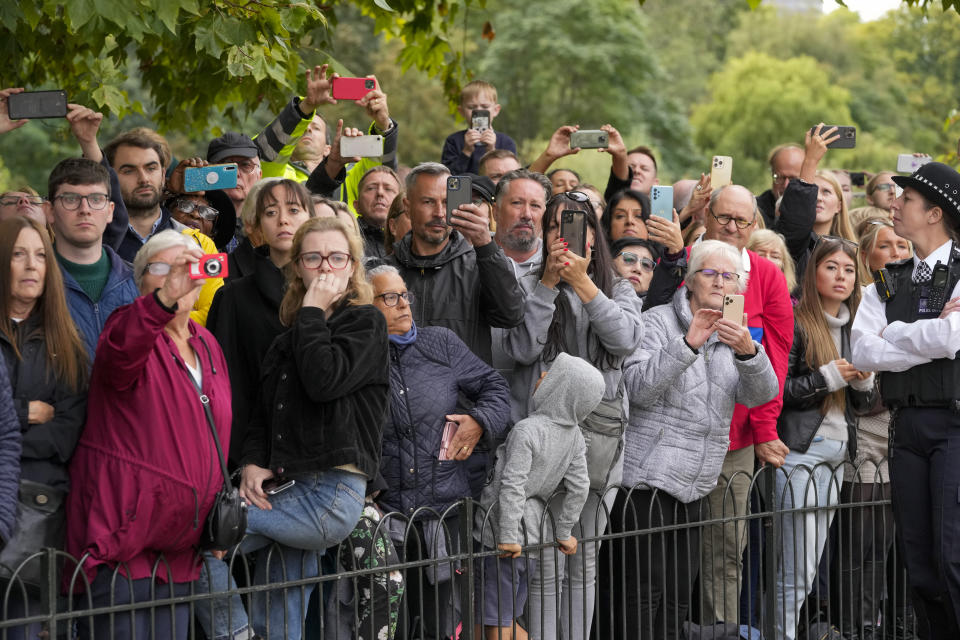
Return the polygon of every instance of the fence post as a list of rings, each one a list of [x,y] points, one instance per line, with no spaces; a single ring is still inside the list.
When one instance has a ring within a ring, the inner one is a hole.
[[[474,503],[472,498],[468,497],[464,499],[463,508],[459,522],[459,538],[461,553],[465,558],[462,563],[462,571],[459,588],[460,592],[462,628],[460,637],[469,640],[474,640],[475,614],[475,594],[473,574],[474,570],[474,550],[473,535]]]
[[[764,586],[762,590],[764,603],[761,615],[762,630],[764,638],[776,638],[776,573],[781,541],[781,524],[776,507],[776,476],[777,470],[771,465],[766,465],[761,468],[761,473],[765,474],[762,491],[765,511],[766,515],[763,519],[763,564]]]
[[[49,638],[57,639],[57,628],[56,613],[58,593],[58,584],[56,568],[56,550],[48,547],[43,550],[43,554],[40,558],[42,574],[45,578],[45,584],[41,592],[41,608],[48,616]]]

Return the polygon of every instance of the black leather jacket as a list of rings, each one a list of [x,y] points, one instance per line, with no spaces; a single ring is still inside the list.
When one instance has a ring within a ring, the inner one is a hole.
[[[784,386],[783,407],[777,426],[779,437],[790,449],[802,453],[807,451],[824,418],[821,408],[822,401],[829,395],[825,378],[819,370],[811,370],[806,361],[805,350],[805,337],[799,323],[795,327],[793,344],[789,356],[788,371]],[[847,385],[845,412],[848,436],[848,454],[852,460],[856,452],[856,430],[859,419],[858,415],[867,412],[876,399],[876,386],[869,391],[858,391]],[[841,329],[841,357],[850,360],[850,322]]]

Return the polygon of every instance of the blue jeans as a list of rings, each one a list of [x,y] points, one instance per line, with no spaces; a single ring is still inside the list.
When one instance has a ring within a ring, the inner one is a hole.
[[[320,555],[325,549],[341,542],[350,534],[361,516],[367,480],[362,475],[340,470],[291,476],[297,482],[290,489],[270,498],[272,510],[249,509],[246,535],[236,550],[245,554],[258,550],[254,575],[254,585],[318,577],[320,573]],[[255,593],[252,598],[252,632],[239,595],[199,602],[196,609],[197,617],[208,638],[215,640],[251,637],[253,631],[265,638],[298,640],[301,636],[305,605],[314,586],[309,584],[300,587]],[[236,554],[232,551],[222,562],[207,552],[197,587],[199,593],[220,592],[236,588],[228,563]]]
[[[843,479],[843,464],[848,443],[830,439],[816,438],[805,453],[790,450],[784,464],[776,473],[776,498],[779,510],[787,510],[820,507],[817,511],[782,513],[782,549],[776,577],[777,604],[776,619],[777,637],[795,640],[800,610],[813,585],[821,555],[828,538],[830,525],[836,509],[821,509],[839,504],[841,484]]]

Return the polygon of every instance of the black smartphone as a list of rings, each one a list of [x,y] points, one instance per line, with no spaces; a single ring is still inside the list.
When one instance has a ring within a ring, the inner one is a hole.
[[[561,210],[560,236],[567,244],[570,251],[575,253],[579,256],[584,257],[586,253],[587,223],[586,216],[586,212],[579,210]]]
[[[839,135],[839,138],[828,144],[827,147],[833,149],[851,149],[856,147],[856,126],[832,125],[824,125],[821,129],[821,133],[825,132],[834,127],[838,128],[834,135]],[[815,132],[816,127],[812,127],[810,132]]]
[[[447,178],[446,207],[446,223],[449,227],[451,223],[452,212],[462,205],[472,202],[472,178],[469,176],[450,176]]]
[[[293,479],[279,478],[274,477],[263,482],[262,488],[265,493],[270,496],[276,495],[294,486],[295,482]]]
[[[67,113],[67,93],[63,90],[52,90],[48,91],[24,92],[8,95],[8,113],[11,120],[28,119],[57,118],[65,117]]]

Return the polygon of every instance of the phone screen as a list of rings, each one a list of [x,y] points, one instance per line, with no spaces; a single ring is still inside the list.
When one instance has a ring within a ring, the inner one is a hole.
[[[561,213],[560,236],[567,242],[569,250],[575,253],[579,256],[584,257],[586,252],[586,212],[577,210],[563,210]]]

